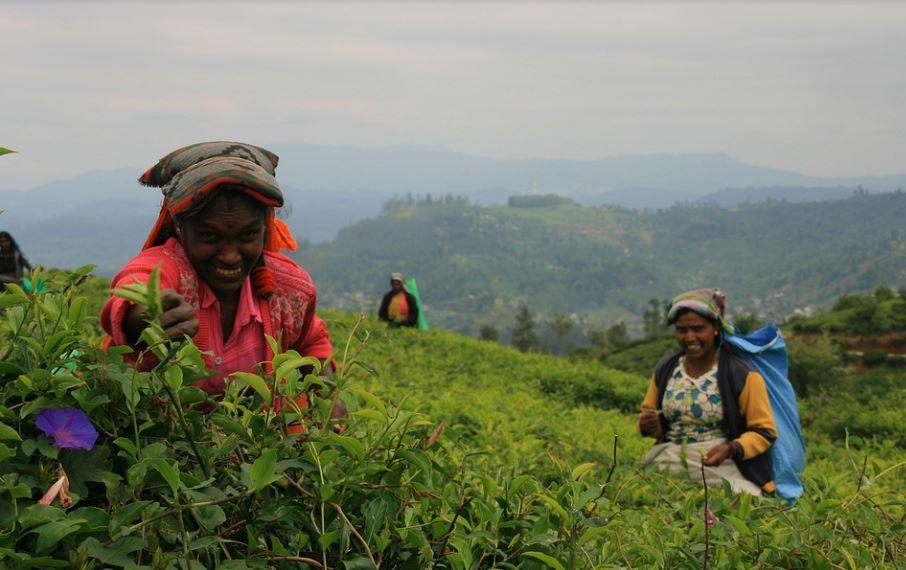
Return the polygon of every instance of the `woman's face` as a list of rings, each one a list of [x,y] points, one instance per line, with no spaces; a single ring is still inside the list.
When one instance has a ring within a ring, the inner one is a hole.
[[[10,238],[6,235],[0,235],[0,250],[5,251],[9,251],[12,247],[12,242]]]
[[[188,257],[199,276],[204,280],[221,301],[237,297],[245,280],[261,256],[265,242],[265,209],[256,202],[242,194],[231,192],[222,192],[216,196],[197,214],[184,221],[181,226],[180,240]]]
[[[712,357],[716,350],[716,343],[719,332],[717,328],[712,322],[696,313],[689,311],[681,315],[675,322],[675,339],[687,357],[695,360]]]

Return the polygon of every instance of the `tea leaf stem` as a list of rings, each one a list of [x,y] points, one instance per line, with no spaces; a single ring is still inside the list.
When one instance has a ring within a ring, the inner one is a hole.
[[[703,461],[700,464],[704,494],[704,507],[702,515],[704,520],[704,525],[705,541],[703,557],[703,570],[707,570],[709,559],[709,549],[710,545],[709,538],[709,529],[711,524],[708,497],[708,487],[705,474],[705,465]]]
[[[318,561],[307,557],[286,555],[272,555],[268,553],[258,553],[252,556],[255,557],[261,557],[273,561],[285,561],[302,562],[321,569],[327,568],[326,563],[323,565]]]
[[[347,517],[338,503],[330,503],[345,522],[351,531],[360,542],[365,550],[368,557],[372,563],[376,567],[380,566],[376,562],[370,549],[367,542],[361,535]]]
[[[201,456],[193,433],[190,429],[186,420],[180,401],[173,392],[165,379],[161,377],[161,372],[178,351],[181,345],[181,341],[173,343],[165,357],[153,370],[157,375],[173,406],[177,413],[178,418],[189,443],[206,479],[211,479],[210,471],[206,463]]]
[[[357,329],[363,321],[365,317],[364,313],[359,313],[358,317],[350,332],[347,337],[344,352],[342,364],[342,368],[344,372],[344,377],[348,370],[348,355],[351,343]]]
[[[191,503],[178,503],[178,506],[174,507],[128,527],[112,536],[104,545],[108,545],[132,533],[160,520],[173,515],[183,510],[199,508],[218,505],[230,502],[250,496],[252,492],[248,491],[239,494],[214,500]]]

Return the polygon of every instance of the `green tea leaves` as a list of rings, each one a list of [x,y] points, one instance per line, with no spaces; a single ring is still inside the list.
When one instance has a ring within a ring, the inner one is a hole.
[[[246,484],[250,493],[258,492],[282,477],[282,476],[276,473],[277,455],[277,450],[273,449],[268,449],[260,457],[255,460],[250,469],[243,472],[244,478],[247,474]]]

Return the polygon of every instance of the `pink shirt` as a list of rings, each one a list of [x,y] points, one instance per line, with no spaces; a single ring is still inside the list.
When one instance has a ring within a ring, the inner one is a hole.
[[[264,334],[280,339],[282,350],[295,349],[302,355],[325,359],[332,354],[332,346],[323,321],[315,315],[316,290],[306,271],[282,254],[265,252],[265,263],[273,278],[276,291],[269,297],[256,295],[248,277],[243,285],[231,336],[224,341],[220,324],[220,303],[211,289],[196,274],[178,241],[172,238],[163,245],[146,249],[128,263],[112,280],[111,288],[136,281],[145,282],[154,266],[161,265],[160,287],[176,289],[196,310],[199,328],[193,340],[203,353],[206,367],[219,373],[215,376],[196,381],[196,385],[213,396],[224,392],[224,379],[235,371],[255,372],[261,362],[265,371],[269,371],[269,362],[273,356]],[[113,346],[127,344],[121,324],[132,303],[112,295],[101,310],[100,322],[111,338]]]
[[[202,351],[206,368],[219,372],[218,376],[200,380],[194,384],[211,394],[222,394],[224,390],[224,378],[233,372],[257,372],[257,365],[266,359],[266,345],[261,314],[253,296],[250,280],[247,278],[241,289],[239,302],[231,336],[224,342],[221,326],[209,326],[204,339],[196,335],[195,343]],[[211,325],[220,323],[220,302],[204,281],[199,282],[199,306],[195,313]]]

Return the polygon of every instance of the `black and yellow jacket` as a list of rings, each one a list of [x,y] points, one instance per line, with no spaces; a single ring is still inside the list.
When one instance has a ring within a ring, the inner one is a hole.
[[[378,315],[380,320],[385,321],[398,326],[416,327],[418,323],[419,312],[417,303],[415,297],[405,289],[399,292],[396,292],[392,290],[387,292],[383,297],[379,308]],[[388,310],[391,302],[394,296],[400,293],[405,294],[406,300],[408,307],[408,316],[403,322],[399,323],[390,320]]]
[[[768,492],[775,491],[770,456],[767,452],[777,437],[777,431],[764,381],[761,375],[732,352],[732,348],[724,342],[719,354],[717,377],[724,415],[721,426],[728,440],[735,442],[743,453],[733,459],[743,476]],[[641,407],[642,411],[661,411],[666,385],[682,354],[677,352],[661,360],[658,364]],[[658,412],[661,427],[653,436],[662,443],[670,425],[662,413]]]

